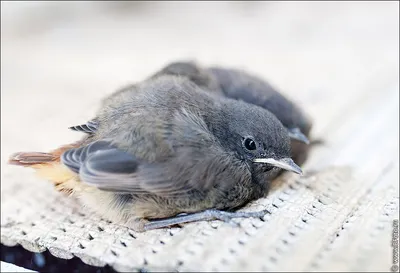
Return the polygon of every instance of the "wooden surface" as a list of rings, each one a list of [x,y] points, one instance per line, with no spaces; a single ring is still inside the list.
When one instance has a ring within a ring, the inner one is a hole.
[[[54,255],[64,258],[80,257],[86,263],[97,265],[111,264],[117,270],[140,268],[217,271],[257,270],[292,271],[389,271],[391,266],[391,246],[392,222],[399,215],[399,2],[291,3],[287,2],[217,3],[102,3],[2,3],[1,40],[2,139],[1,242],[7,245],[21,244],[31,251],[50,250]],[[216,222],[188,224],[181,229],[167,229],[139,235],[100,219],[74,202],[55,193],[49,182],[38,180],[30,170],[5,165],[5,161],[11,153],[19,151],[45,151],[77,139],[77,134],[66,129],[91,118],[101,98],[123,85],[143,79],[168,62],[181,59],[195,59],[205,65],[215,64],[243,68],[264,78],[303,107],[314,120],[313,136],[326,138],[326,145],[315,149],[304,167],[305,178],[288,175],[277,181],[270,196],[251,205],[246,209],[271,208],[271,213],[263,221],[243,220],[239,229]]]

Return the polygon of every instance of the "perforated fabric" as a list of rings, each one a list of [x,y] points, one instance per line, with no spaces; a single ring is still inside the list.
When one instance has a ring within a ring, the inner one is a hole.
[[[240,228],[217,221],[186,224],[181,228],[167,229],[138,233],[113,224],[92,214],[87,210],[83,209],[72,199],[55,193],[45,183],[24,176],[24,183],[29,182],[29,186],[17,191],[11,187],[5,189],[2,201],[2,209],[8,212],[2,220],[2,243],[9,246],[19,244],[30,251],[39,252],[47,249],[55,256],[66,259],[76,256],[80,258],[86,263],[97,266],[111,265],[117,270],[133,270],[141,268],[168,270],[193,271],[197,270],[210,271],[251,270],[255,271],[278,270],[386,270],[390,262],[390,244],[391,220],[397,215],[398,201],[391,180],[394,176],[385,178],[385,187],[371,190],[372,183],[353,179],[348,168],[331,168],[304,178],[287,175],[275,183],[269,198],[256,201],[247,209],[252,211],[266,208],[271,212],[261,219],[245,219],[240,221]],[[7,190],[14,192],[12,198],[8,197]],[[38,194],[26,196],[26,192],[35,192]]]

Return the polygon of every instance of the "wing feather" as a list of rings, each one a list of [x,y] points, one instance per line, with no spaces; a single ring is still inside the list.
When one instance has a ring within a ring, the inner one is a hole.
[[[184,109],[176,112],[172,119],[163,125],[163,141],[169,144],[172,149],[171,155],[165,160],[149,163],[119,148],[109,140],[99,140],[86,146],[66,151],[61,157],[63,163],[80,176],[82,181],[97,187],[102,190],[136,194],[150,193],[162,196],[169,196],[180,195],[194,191],[202,192],[213,186],[215,181],[221,173],[232,167],[229,155],[224,154],[218,142],[207,128],[206,124],[199,114],[189,112]]]
[[[69,127],[69,129],[76,131],[84,132],[85,133],[89,134],[93,134],[96,132],[99,125],[98,121],[95,119],[93,119],[84,124],[73,126]]]

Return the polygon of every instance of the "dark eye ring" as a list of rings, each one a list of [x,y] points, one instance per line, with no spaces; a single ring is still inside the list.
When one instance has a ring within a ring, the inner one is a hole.
[[[256,150],[257,148],[257,146],[255,142],[252,138],[246,138],[243,143],[244,143],[244,147],[248,150]]]

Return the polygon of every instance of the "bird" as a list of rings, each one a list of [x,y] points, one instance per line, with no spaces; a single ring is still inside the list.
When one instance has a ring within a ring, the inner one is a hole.
[[[291,139],[292,153],[292,158],[297,164],[302,165],[306,160],[308,156],[310,148],[317,144],[321,144],[323,140],[309,140],[313,122],[310,116],[292,100],[279,91],[265,80],[259,77],[241,69],[219,66],[212,66],[208,67],[200,65],[198,62],[190,60],[179,60],[168,63],[158,71],[148,78],[155,78],[161,75],[177,75],[186,77],[198,85],[213,93],[229,98],[243,101],[266,109],[275,115],[287,129]]]
[[[285,127],[271,112],[251,104],[221,96],[206,90],[187,78],[175,75],[161,75],[154,78],[149,78],[111,94],[102,100],[94,117],[81,125],[71,126],[70,129],[80,132],[84,135],[76,142],[61,146],[49,152],[18,152],[10,156],[8,163],[35,169],[39,176],[52,182],[58,191],[77,197],[84,205],[103,217],[139,232],[168,227],[196,221],[219,220],[230,222],[233,218],[262,217],[268,211],[244,212],[238,210],[250,202],[267,195],[271,182],[282,169],[301,175],[303,170],[291,159],[290,138]]]

